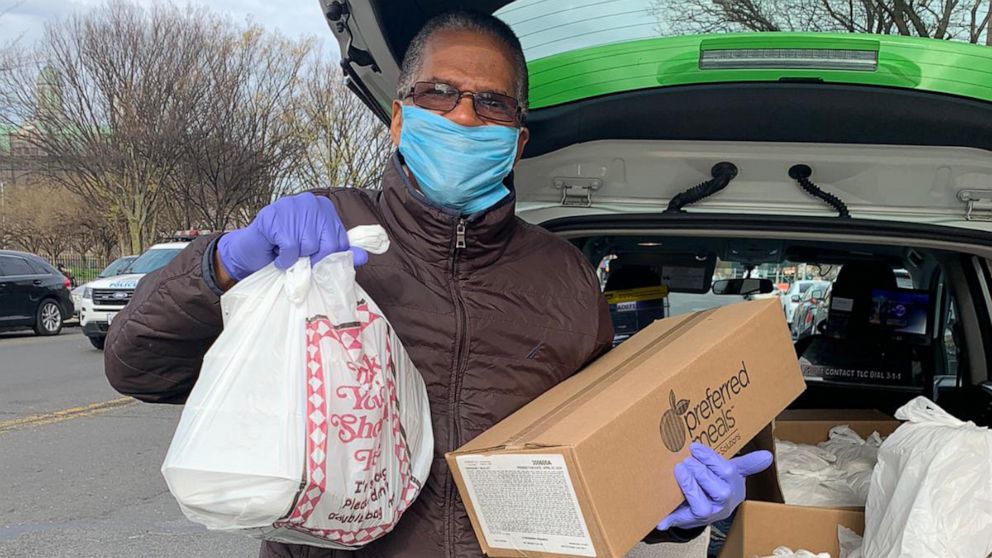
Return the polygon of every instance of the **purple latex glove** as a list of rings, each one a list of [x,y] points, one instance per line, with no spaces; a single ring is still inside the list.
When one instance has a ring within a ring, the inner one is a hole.
[[[301,257],[309,256],[312,264],[332,253],[351,250],[356,266],[366,264],[368,256],[364,250],[350,247],[346,231],[337,214],[334,204],[326,197],[318,197],[309,192],[282,198],[263,208],[247,227],[226,234],[218,241],[217,250],[224,268],[233,279],[240,281],[274,261],[277,268],[286,270]]]
[[[769,451],[756,451],[728,460],[703,444],[693,442],[690,448],[691,456],[675,466],[675,477],[687,500],[657,526],[659,530],[667,530],[674,527],[686,529],[705,526],[729,517],[740,503],[745,499],[745,477],[763,471],[772,463],[773,457]]]

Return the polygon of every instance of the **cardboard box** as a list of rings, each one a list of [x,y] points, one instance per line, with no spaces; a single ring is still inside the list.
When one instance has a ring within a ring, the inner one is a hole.
[[[861,535],[864,530],[864,512],[859,510],[794,506],[749,500],[740,505],[719,558],[749,558],[769,556],[778,546],[786,546],[795,551],[803,549],[816,553],[827,552],[834,558],[840,555],[837,526],[842,525]]]
[[[864,439],[876,431],[884,437],[894,432],[901,423],[893,418],[877,410],[863,409],[791,409],[783,412],[777,417],[772,426],[757,435],[748,449],[766,449],[774,452],[774,439],[784,440],[796,443],[815,445],[828,440],[830,430],[835,426],[847,424]],[[771,467],[761,474],[748,478],[748,499],[784,503],[782,491],[778,481],[777,460]]]
[[[484,552],[491,557],[595,556],[621,558],[684,499],[672,473],[675,464],[686,457],[691,440],[700,439],[727,457],[733,455],[805,389],[780,304],[773,300],[738,304],[658,321],[458,450],[446,457]]]
[[[902,423],[892,417],[876,410],[866,409],[790,409],[781,413],[774,422],[774,437],[783,440],[814,445],[828,440],[830,430],[835,426],[847,424],[864,439],[876,431],[884,437],[890,435]]]

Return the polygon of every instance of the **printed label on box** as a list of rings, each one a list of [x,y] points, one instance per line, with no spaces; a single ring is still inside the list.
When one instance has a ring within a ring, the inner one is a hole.
[[[595,556],[595,551],[563,456],[556,454],[507,454],[501,455],[457,455],[457,463],[488,547],[520,550],[527,552],[547,552],[579,556]]]

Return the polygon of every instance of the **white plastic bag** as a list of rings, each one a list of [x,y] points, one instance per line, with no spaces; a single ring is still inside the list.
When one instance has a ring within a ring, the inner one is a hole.
[[[838,504],[843,505],[864,506],[868,495],[871,477],[877,460],[878,450],[882,442],[882,438],[878,432],[874,432],[866,439],[862,439],[860,435],[847,425],[834,426],[830,431],[828,440],[819,444],[820,448],[828,451],[836,457],[835,467],[842,472],[841,476],[856,496],[854,503]]]
[[[831,558],[830,553],[814,553],[810,551],[802,549],[794,551],[788,547],[782,546],[774,549],[773,554],[763,558]]]
[[[867,499],[872,472],[876,461],[881,438],[877,432],[872,433],[866,441],[847,425],[837,425],[830,430],[829,439],[816,446],[776,440],[776,458],[779,462],[778,468],[779,480],[785,502],[793,505],[839,507],[863,507]]]
[[[863,549],[864,556],[874,558],[981,558],[992,554],[992,431],[955,418],[924,397],[917,397],[898,410],[895,417],[906,422],[881,445],[866,507],[866,525]]]
[[[864,505],[864,497],[859,497],[847,480],[846,472],[837,466],[837,457],[829,451],[812,445],[776,440],[776,458],[779,462],[778,471],[779,481],[785,503],[793,505],[810,506],[830,506],[835,507]]]
[[[850,529],[842,525],[838,525],[838,538],[840,554],[839,558],[862,558],[862,536]]]
[[[215,530],[239,532],[274,541],[344,549],[358,548],[390,531],[417,495],[428,475],[433,453],[433,436],[424,382],[380,310],[356,283],[351,253],[343,252],[326,257],[311,268],[307,257],[283,272],[270,265],[237,284],[220,299],[226,327],[205,356],[200,375],[188,401],[161,470],[186,517]],[[349,230],[350,243],[376,254],[388,249],[388,239],[380,226]]]

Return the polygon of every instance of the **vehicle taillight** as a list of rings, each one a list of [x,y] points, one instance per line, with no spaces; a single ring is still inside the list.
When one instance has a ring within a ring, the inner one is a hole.
[[[70,289],[71,287],[71,282],[69,278],[63,277],[63,284],[66,289]]]
[[[813,316],[812,312],[808,313],[807,313],[805,318],[805,322],[807,325],[811,324],[813,320]]]

